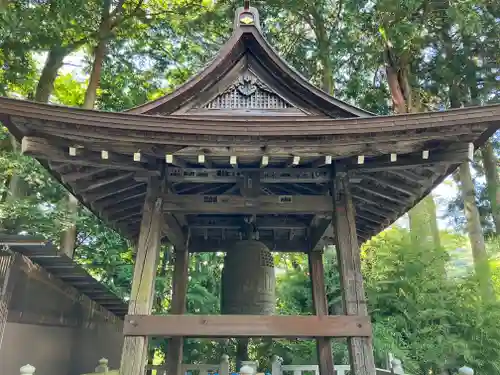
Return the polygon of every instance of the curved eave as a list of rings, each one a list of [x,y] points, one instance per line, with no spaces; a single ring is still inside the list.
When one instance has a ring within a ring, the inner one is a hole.
[[[373,116],[374,114],[335,98],[313,85],[279,56],[255,26],[239,26],[214,59],[199,73],[177,88],[172,93],[155,100],[133,108],[125,112],[138,114],[151,113],[159,111],[163,115],[172,113],[198,95],[200,91],[215,84],[249,50],[259,61],[265,67],[290,88],[293,93],[305,100],[311,106],[328,116],[332,117],[340,111],[344,112],[342,117],[364,117]]]
[[[470,107],[440,112],[432,112],[362,118],[336,119],[323,119],[288,116],[284,118],[243,116],[230,118],[198,116],[156,116],[97,111],[43,104],[15,99],[0,98],[0,114],[5,119],[9,117],[9,130],[18,135],[27,135],[28,131],[23,131],[22,123],[27,122],[32,131],[70,137],[88,133],[94,137],[124,142],[131,141],[138,144],[147,143],[154,145],[163,144],[179,144],[175,137],[180,136],[185,137],[182,144],[189,143],[189,139],[200,139],[204,137],[218,136],[216,141],[206,138],[206,144],[216,144],[220,141],[234,142],[238,141],[273,144],[294,139],[299,142],[317,141],[318,137],[329,136],[357,136],[369,134],[370,138],[364,142],[376,141],[376,137],[404,132],[418,133],[431,130],[444,131],[458,127],[481,127],[495,129],[500,126],[500,105],[492,105],[480,107]],[[96,133],[104,129],[107,133]],[[137,138],[137,132],[143,135]],[[79,138],[74,138],[77,143]]]
[[[358,224],[358,234],[362,240],[378,233],[407,211],[458,166],[457,159],[447,159],[436,164],[421,161],[422,150],[431,150],[431,154],[450,150],[456,145],[472,142],[478,147],[500,126],[500,105],[464,108],[451,111],[335,120],[300,117],[273,118],[269,117],[206,118],[194,116],[169,116],[163,117],[122,113],[111,113],[56,106],[4,98],[0,98],[0,120],[20,142],[25,137],[45,139],[47,144],[36,158],[60,181],[100,218],[131,239],[137,238],[146,187],[144,176],[159,174],[167,152],[184,159],[192,166],[200,149],[210,149],[206,157],[218,168],[231,168],[229,155],[241,155],[241,162],[258,166],[260,157],[269,151],[270,161],[278,163],[272,168],[283,168],[289,161],[290,154],[302,157],[298,170],[310,168],[325,155],[330,155],[340,162],[353,167],[358,181],[352,183],[355,200]],[[402,173],[386,170],[388,154],[398,152],[398,162],[417,157],[417,163],[406,166]],[[383,161],[383,167],[376,170],[362,171],[356,169],[356,154]],[[72,158],[67,155],[69,146],[83,146],[82,155]],[[147,160],[139,162],[133,161],[133,153],[139,150]],[[110,161],[101,161],[101,150],[109,150]],[[317,189],[318,185],[310,184],[307,189]],[[375,218],[370,211],[382,213]],[[402,186],[399,191],[394,182]],[[404,194],[405,189],[413,194]],[[55,159],[50,157],[59,153]],[[111,162],[120,163],[118,167]]]

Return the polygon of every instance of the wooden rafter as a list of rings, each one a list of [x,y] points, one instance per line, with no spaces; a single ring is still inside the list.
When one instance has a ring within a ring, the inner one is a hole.
[[[111,169],[127,171],[137,171],[154,175],[159,175],[159,170],[152,170],[140,165],[142,163],[134,163],[123,156],[106,154],[108,158],[99,157],[98,153],[87,152],[85,156],[82,155],[73,157],[63,151],[52,144],[47,139],[36,137],[27,137],[22,137],[21,147],[22,153],[36,158],[70,164],[74,165],[96,167],[100,168],[105,167]]]

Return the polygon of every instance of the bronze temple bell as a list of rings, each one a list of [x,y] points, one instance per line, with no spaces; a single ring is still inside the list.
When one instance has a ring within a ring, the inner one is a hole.
[[[267,246],[260,241],[252,240],[237,241],[233,248],[225,256],[222,274],[221,314],[266,315],[271,315],[275,313],[276,299],[275,295],[276,283],[273,257]],[[248,339],[238,339],[237,344],[237,352],[236,357],[238,370],[242,361],[248,360]]]

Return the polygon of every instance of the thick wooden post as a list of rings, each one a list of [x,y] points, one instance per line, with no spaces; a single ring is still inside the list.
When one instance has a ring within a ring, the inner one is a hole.
[[[173,280],[173,287],[171,307],[170,313],[174,314],[183,314],[186,309],[186,303],[188,280],[188,270],[189,256],[187,248],[175,249],[175,256]],[[180,375],[180,371],[183,357],[183,337],[173,337],[169,339],[166,359],[167,375]]]
[[[324,277],[323,255],[323,251],[312,251],[308,254],[309,262],[309,266],[312,289],[313,305],[314,313],[319,316],[328,315],[328,310]],[[329,375],[334,374],[334,367],[333,358],[331,350],[331,339],[327,337],[317,337],[316,340],[318,361],[319,365],[319,371],[320,375]]]
[[[159,255],[161,235],[161,230],[163,223],[163,212],[162,208],[163,204],[161,182],[159,179],[155,178],[149,181],[147,194],[145,199],[136,256],[131,295],[129,303],[128,314],[150,315],[152,310],[155,280]],[[124,340],[120,370],[120,375],[144,375],[147,356],[148,338],[141,336],[132,337],[127,335]]]
[[[349,315],[368,316],[361,269],[360,251],[357,239],[354,208],[349,188],[348,177],[346,173],[337,171],[334,183],[334,207],[333,220],[342,291],[344,314]],[[375,367],[371,337],[352,337],[347,339],[350,358],[350,363],[353,375],[375,375]]]

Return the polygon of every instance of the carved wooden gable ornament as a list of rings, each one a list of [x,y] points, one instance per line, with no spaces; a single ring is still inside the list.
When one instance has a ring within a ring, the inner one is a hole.
[[[207,109],[247,109],[264,110],[269,109],[273,110],[280,109],[284,109],[293,107],[290,103],[276,93],[268,86],[264,83],[250,71],[246,71],[237,78],[229,87],[201,107]]]

